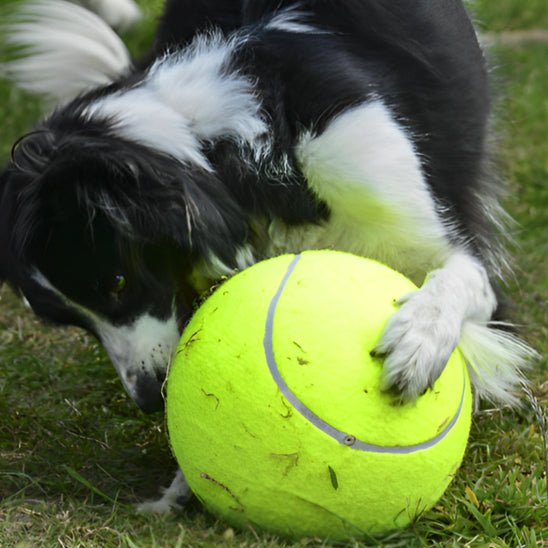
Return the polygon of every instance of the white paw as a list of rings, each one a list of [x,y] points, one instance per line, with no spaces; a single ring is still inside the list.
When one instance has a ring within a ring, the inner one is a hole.
[[[403,401],[413,401],[434,383],[443,370],[459,339],[461,326],[461,315],[452,310],[448,310],[436,296],[423,289],[404,296],[398,303],[401,307],[388,322],[380,341],[371,355],[385,357],[383,378],[381,386],[382,390],[396,392]]]
[[[149,501],[141,503],[136,505],[136,511],[140,513],[149,513],[162,514],[171,513],[177,509],[173,507],[171,501],[165,500],[163,497],[155,501]]]
[[[150,501],[139,504],[136,507],[137,512],[146,513],[154,513],[163,514],[181,510],[191,497],[191,491],[181,471],[179,470],[169,487],[162,489],[162,497],[155,501]]]

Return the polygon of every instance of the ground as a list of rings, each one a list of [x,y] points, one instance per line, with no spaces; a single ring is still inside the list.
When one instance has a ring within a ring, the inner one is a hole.
[[[7,288],[0,289],[0,545],[4,547],[58,546],[69,547],[154,547],[231,545],[249,547],[280,547],[292,544],[252,530],[237,532],[204,512],[196,503],[180,516],[136,515],[132,504],[157,494],[157,485],[168,483],[175,467],[166,442],[163,417],[141,415],[125,394],[103,350],[90,338],[77,329],[54,329],[39,322],[24,308]],[[518,223],[514,226],[516,272],[507,289],[516,305],[515,312],[526,339],[544,356],[547,348],[548,254],[548,16],[545,0],[478,0],[469,4],[482,31],[489,32],[488,41],[495,44],[490,54],[498,97],[496,121],[501,168],[510,184],[505,206]],[[461,469],[441,501],[412,527],[384,538],[368,540],[371,545],[394,546],[527,546],[548,545],[548,496],[541,414],[546,414],[548,399],[547,360],[539,360],[531,374],[531,392],[521,410],[483,408],[474,418],[469,446]],[[4,161],[15,138],[30,127],[42,109],[39,104],[0,81],[0,161]],[[148,41],[159,2],[143,0],[149,17],[126,37],[134,52],[142,51]],[[322,545],[320,541],[312,539],[295,545]]]

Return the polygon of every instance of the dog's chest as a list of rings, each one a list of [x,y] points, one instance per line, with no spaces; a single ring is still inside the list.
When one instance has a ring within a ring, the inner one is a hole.
[[[265,256],[270,257],[285,253],[296,253],[311,249],[333,249],[348,252],[378,260],[405,274],[419,284],[423,282],[425,275],[430,271],[440,266],[446,254],[435,243],[420,238],[416,231],[411,227],[392,222],[379,212],[378,216],[370,216],[361,223],[357,223],[334,214],[329,220],[319,224],[310,224],[299,226],[289,226],[278,220],[273,220],[268,227],[268,238],[266,247],[263,251]]]

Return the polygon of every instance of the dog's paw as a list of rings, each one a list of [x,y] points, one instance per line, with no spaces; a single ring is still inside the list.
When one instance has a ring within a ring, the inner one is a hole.
[[[162,495],[158,500],[141,503],[136,506],[137,512],[144,513],[156,513],[161,514],[170,513],[182,510],[192,496],[191,491],[181,471],[179,470],[169,487],[161,489]]]
[[[174,502],[170,500],[166,500],[163,496],[159,499],[154,501],[148,501],[141,503],[137,504],[135,508],[138,513],[142,513],[165,514],[172,513],[182,509],[182,507],[174,506]]]
[[[420,289],[403,297],[397,304],[401,307],[388,322],[380,341],[371,354],[375,357],[384,358],[384,367],[381,390],[394,393],[402,402],[413,401],[432,386],[443,370],[459,339],[461,325],[459,316],[444,308],[434,296]]]

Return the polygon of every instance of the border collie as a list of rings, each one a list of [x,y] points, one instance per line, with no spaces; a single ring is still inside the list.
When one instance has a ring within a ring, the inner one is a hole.
[[[59,102],[57,108],[14,145],[9,163],[0,176],[0,274],[45,320],[84,327],[102,342],[129,394],[145,412],[162,407],[161,388],[172,353],[198,294],[219,279],[273,255],[310,249],[332,248],[378,259],[422,284],[421,290],[403,297],[375,352],[384,357],[384,388],[410,401],[432,385],[458,341],[469,366],[476,397],[514,404],[522,370],[534,353],[497,322],[497,287],[508,265],[500,243],[505,217],[497,202],[498,182],[492,175],[488,151],[490,97],[485,60],[472,25],[460,0],[168,0],[149,54],[133,63],[117,35],[93,14],[60,0],[31,2],[8,30],[10,43],[28,46],[27,56],[3,68],[20,85],[45,94]],[[149,508],[167,510],[185,489],[180,473],[160,503]]]

